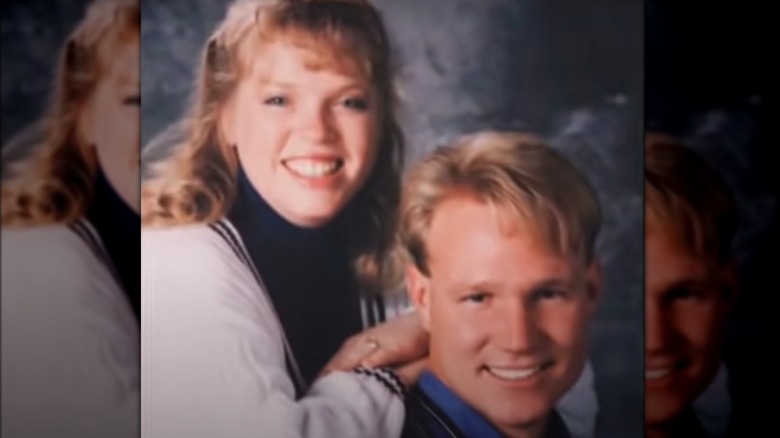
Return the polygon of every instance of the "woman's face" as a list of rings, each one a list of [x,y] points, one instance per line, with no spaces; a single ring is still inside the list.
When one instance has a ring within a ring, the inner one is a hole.
[[[303,227],[318,227],[332,220],[361,188],[371,171],[376,157],[378,106],[369,81],[356,69],[316,68],[311,61],[317,61],[316,53],[279,41],[266,46],[254,61],[252,70],[239,84],[225,114],[224,123],[226,137],[236,148],[239,159],[252,185],[275,210],[290,222]]]
[[[106,60],[106,69],[85,109],[86,131],[87,141],[96,147],[99,164],[109,182],[128,206],[139,211],[140,159],[140,86],[139,76],[140,62],[140,48],[138,39],[133,39],[118,46],[116,51],[111,52],[111,59]]]

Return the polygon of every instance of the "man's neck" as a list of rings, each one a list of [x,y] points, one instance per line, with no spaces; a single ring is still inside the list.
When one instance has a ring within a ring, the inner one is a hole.
[[[645,438],[668,438],[672,436],[673,429],[668,427],[660,426],[645,426]]]

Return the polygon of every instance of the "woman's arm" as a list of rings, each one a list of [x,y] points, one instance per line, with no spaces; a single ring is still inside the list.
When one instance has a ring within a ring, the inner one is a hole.
[[[142,435],[152,438],[166,438],[175,436],[240,438],[261,437],[398,437],[402,427],[404,412],[402,398],[392,390],[395,386],[389,375],[372,375],[353,372],[337,372],[319,380],[302,399],[296,400],[293,384],[286,370],[282,335],[271,306],[249,272],[215,234],[215,241],[207,228],[196,236],[176,232],[146,233],[142,241]]]

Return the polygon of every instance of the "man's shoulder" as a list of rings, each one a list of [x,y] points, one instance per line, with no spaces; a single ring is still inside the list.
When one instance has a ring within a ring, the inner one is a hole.
[[[451,421],[447,416],[435,403],[430,397],[429,398],[418,384],[409,389],[405,398],[405,403],[406,413],[402,435],[402,438],[438,438],[442,437],[467,438]]]
[[[468,438],[454,423],[419,386],[414,386],[409,390],[405,399],[406,415],[401,438]],[[551,412],[547,429],[545,433],[545,438],[570,438],[571,434],[557,409]]]

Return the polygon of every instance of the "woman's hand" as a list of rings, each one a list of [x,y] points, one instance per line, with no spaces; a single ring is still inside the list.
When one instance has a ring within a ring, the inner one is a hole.
[[[422,369],[428,353],[428,334],[421,325],[420,317],[417,312],[412,312],[371,328],[349,338],[325,367],[321,375],[327,374],[334,371],[349,371],[361,365],[367,368],[382,367],[394,367],[399,374],[407,375],[416,382],[416,377]],[[401,380],[408,380],[403,375]]]

